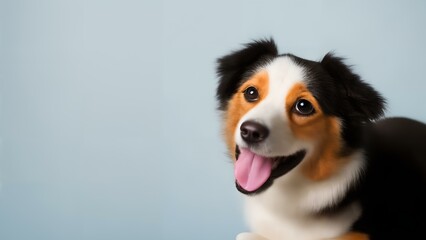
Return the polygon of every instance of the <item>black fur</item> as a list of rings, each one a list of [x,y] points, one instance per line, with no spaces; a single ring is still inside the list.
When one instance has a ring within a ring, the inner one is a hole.
[[[357,195],[363,209],[362,214],[358,221],[354,224],[353,229],[359,231],[369,233],[372,240],[377,239],[426,239],[425,233],[426,227],[426,125],[422,123],[406,118],[390,118],[371,125],[366,130],[365,149],[367,161],[367,167],[358,184]]]
[[[382,116],[385,109],[385,101],[383,97],[369,85],[360,79],[360,77],[351,71],[349,67],[343,63],[342,59],[330,53],[325,56],[321,62],[316,62],[307,60],[288,54],[296,63],[308,70],[307,75],[308,88],[313,94],[318,101],[325,114],[337,116],[342,120],[343,128],[342,135],[348,148],[343,150],[353,149],[360,147],[362,136],[362,129],[365,124]]]
[[[359,179],[349,189],[345,197],[339,202],[319,212],[320,215],[334,214],[355,201],[359,202],[362,208],[361,217],[352,225],[352,230],[369,234],[371,239],[426,239],[425,233],[426,229],[426,125],[416,121],[404,118],[392,118],[376,121],[383,116],[385,108],[385,100],[379,93],[366,83],[345,64],[342,59],[329,53],[319,62],[312,61],[303,59],[290,54],[285,54],[307,70],[307,86],[319,103],[325,114],[339,117],[343,122],[342,137],[346,145],[341,154],[348,154],[357,149],[361,149],[365,152],[366,166]],[[226,110],[228,101],[241,85],[253,72],[257,68],[279,56],[274,41],[270,39],[246,44],[244,49],[232,53],[219,59],[217,71],[219,78],[219,85],[217,89],[217,98],[219,102],[219,109]]]
[[[228,101],[246,79],[250,77],[252,71],[266,63],[278,55],[278,51],[273,39],[266,39],[264,40],[255,41],[251,43],[247,43],[243,49],[236,51],[217,60],[218,65],[217,70],[217,74],[219,78],[219,86],[218,84],[216,95],[219,102],[219,110],[225,110]]]

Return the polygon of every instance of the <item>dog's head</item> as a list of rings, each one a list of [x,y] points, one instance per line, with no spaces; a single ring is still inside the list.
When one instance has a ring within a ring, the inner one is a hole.
[[[218,59],[217,73],[219,78],[217,93],[219,108],[223,113],[225,139],[231,156],[235,161],[235,176],[238,190],[246,194],[259,193],[272,185],[273,181],[290,171],[299,171],[304,177],[316,181],[326,179],[333,175],[344,162],[344,157],[349,155],[362,144],[362,128],[365,124],[382,116],[384,109],[384,99],[371,86],[364,82],[345,65],[341,59],[329,53],[319,62],[311,61],[289,54],[279,55],[275,42],[271,39],[250,42],[241,49]]]

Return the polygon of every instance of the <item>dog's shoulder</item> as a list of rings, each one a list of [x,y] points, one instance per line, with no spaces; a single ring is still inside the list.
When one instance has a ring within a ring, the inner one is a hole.
[[[360,189],[358,191],[363,211],[362,216],[354,226],[357,230],[370,233],[380,239],[387,237],[400,237],[415,236],[426,228],[426,187],[426,124],[408,118],[396,117],[381,120],[372,124],[366,128],[366,143],[365,147],[366,165],[365,172],[361,179]]]
[[[371,158],[370,163],[372,164],[376,163],[382,165],[393,160],[399,165],[406,165],[416,169],[416,171],[421,171],[426,175],[426,124],[412,119],[401,117],[394,117],[381,120],[367,127],[366,140],[366,149],[369,156]]]

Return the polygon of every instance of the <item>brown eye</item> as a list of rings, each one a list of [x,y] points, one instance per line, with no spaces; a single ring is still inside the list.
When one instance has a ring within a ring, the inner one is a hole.
[[[307,116],[312,114],[316,111],[315,110],[312,104],[308,100],[304,99],[300,99],[298,100],[297,100],[293,108],[293,111],[298,114],[300,115]]]
[[[256,88],[252,86],[249,87],[244,91],[244,95],[245,99],[249,102],[253,102],[257,100],[258,100],[259,96],[259,94]]]

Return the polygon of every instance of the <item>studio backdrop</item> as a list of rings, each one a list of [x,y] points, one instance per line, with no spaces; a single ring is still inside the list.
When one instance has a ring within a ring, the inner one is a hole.
[[[388,99],[387,116],[407,116],[426,122],[425,94],[426,82],[426,1],[343,1],[339,0],[309,1],[188,1],[165,1],[43,0],[1,0],[0,5],[0,240],[23,240],[168,239],[203,240],[234,239],[236,234],[248,228],[243,220],[241,195],[235,190],[232,164],[222,140],[215,94],[217,79],[215,72],[217,58],[255,39],[274,37],[281,53],[291,53],[307,59],[318,60],[331,51],[344,58],[363,79],[371,84]]]

